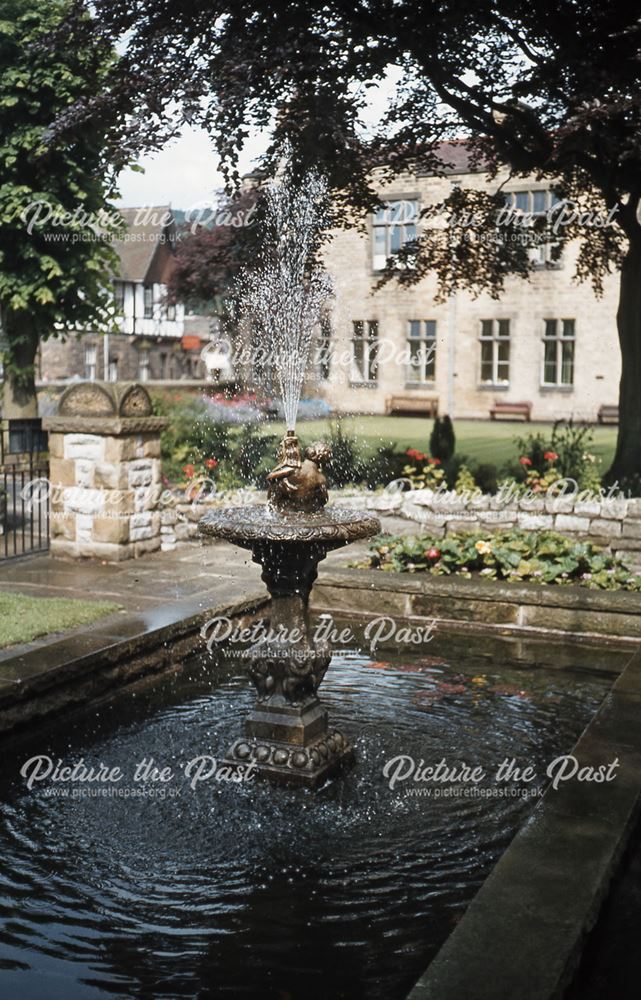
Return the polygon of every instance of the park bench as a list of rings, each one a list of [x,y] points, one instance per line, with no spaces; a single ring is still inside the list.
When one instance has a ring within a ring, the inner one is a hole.
[[[531,419],[532,402],[516,402],[496,401],[490,410],[490,419],[495,420],[496,416],[509,416],[520,417],[529,422]]]
[[[438,398],[429,398],[410,395],[394,395],[386,398],[386,412],[388,415],[404,413],[409,413],[425,415],[435,418],[438,414]]]
[[[597,419],[599,424],[605,424],[607,423],[618,424],[619,420],[619,409],[618,405],[612,405],[604,404],[600,406]]]

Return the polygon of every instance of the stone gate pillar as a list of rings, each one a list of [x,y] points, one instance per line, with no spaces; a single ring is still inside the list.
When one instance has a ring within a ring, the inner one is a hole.
[[[152,415],[152,404],[147,390],[140,384],[88,382],[75,384],[66,389],[60,400],[57,415],[43,419],[43,426],[49,433],[50,472],[50,529],[52,554],[76,557],[93,557],[116,562],[159,549],[161,542],[160,498],[163,492],[160,457],[160,433],[169,421]]]

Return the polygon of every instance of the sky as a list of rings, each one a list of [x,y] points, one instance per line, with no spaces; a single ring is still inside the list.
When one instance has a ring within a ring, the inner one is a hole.
[[[179,138],[157,153],[141,158],[138,162],[145,170],[144,174],[129,170],[123,172],[119,179],[120,199],[118,204],[125,206],[161,205],[170,204],[174,208],[185,209],[201,201],[216,200],[216,194],[224,185],[217,155],[207,134],[203,130],[188,126],[184,128]],[[242,173],[251,169],[253,161],[262,151],[262,137],[258,133],[249,139],[241,158],[240,167]]]
[[[202,201],[217,200],[216,194],[225,185],[219,169],[219,162],[211,141],[203,130],[186,126],[178,139],[168,145],[161,151],[140,159],[138,164],[146,170],[144,174],[129,170],[123,172],[120,177],[119,187],[121,196],[117,203],[122,206],[170,205],[174,208],[185,209]],[[370,132],[381,119],[402,72],[392,66],[379,86],[369,91],[367,105],[362,116],[363,129]],[[265,146],[265,136],[255,131],[250,136],[241,155],[240,164],[241,173],[251,170]]]

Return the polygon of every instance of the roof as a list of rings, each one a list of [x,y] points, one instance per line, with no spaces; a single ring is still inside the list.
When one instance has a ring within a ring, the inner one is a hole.
[[[461,173],[479,173],[487,169],[487,164],[483,163],[483,158],[478,156],[478,151],[476,151],[476,160],[473,156],[473,148],[469,140],[464,139],[442,141],[435,149],[435,154],[443,164],[442,171],[445,175]],[[418,169],[420,175],[432,175],[435,171]]]
[[[167,254],[171,252],[171,240],[176,227],[170,205],[130,207],[119,209],[125,221],[127,229],[122,239],[114,240],[114,246],[120,261],[120,278],[129,281],[161,281],[167,262]],[[159,248],[164,248],[161,259],[156,256]]]

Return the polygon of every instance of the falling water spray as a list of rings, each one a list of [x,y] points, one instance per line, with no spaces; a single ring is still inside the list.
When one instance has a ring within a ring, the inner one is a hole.
[[[288,172],[266,189],[262,250],[257,263],[242,270],[235,286],[243,321],[255,343],[260,345],[268,360],[264,377],[276,380],[280,390],[288,434],[294,435],[300,395],[314,333],[332,291],[331,281],[316,257],[323,229],[327,226],[328,192],[326,179],[312,169],[295,181]]]

